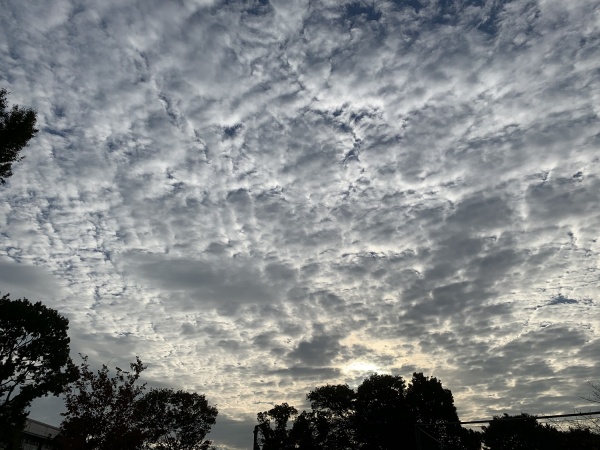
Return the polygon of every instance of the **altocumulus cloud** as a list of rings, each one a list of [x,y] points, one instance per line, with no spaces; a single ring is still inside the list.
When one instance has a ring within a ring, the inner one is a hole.
[[[6,1],[0,10],[0,84],[11,91],[11,101],[37,109],[40,131],[0,197],[1,289],[21,292],[56,307],[70,317],[73,348],[97,361],[124,364],[138,354],[149,364],[151,383],[201,391],[218,405],[223,418],[213,437],[231,448],[248,448],[253,414],[282,401],[302,406],[306,391],[322,383],[357,382],[371,369],[409,376],[412,369],[438,375],[453,392],[462,418],[486,417],[501,412],[565,412],[578,405],[584,380],[598,376],[599,198],[600,12],[596,1],[521,0],[301,1],[31,1]],[[36,417],[58,421],[40,405]]]

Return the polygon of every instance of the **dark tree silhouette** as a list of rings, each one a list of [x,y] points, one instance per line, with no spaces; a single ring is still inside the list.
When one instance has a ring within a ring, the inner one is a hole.
[[[462,428],[458,423],[458,417],[451,392],[443,387],[436,378],[430,378],[415,373],[408,387],[400,376],[374,374],[368,378],[354,391],[346,385],[328,385],[317,388],[308,394],[307,398],[311,403],[311,411],[301,413],[290,428],[288,424],[291,414],[281,414],[283,426],[278,427],[279,433],[275,433],[268,419],[275,415],[275,409],[258,415],[259,426],[264,450],[273,448],[311,450],[315,449],[326,450],[389,450],[401,448],[408,450],[438,448],[441,441],[446,449],[457,450],[480,449],[479,435]],[[418,447],[417,434],[424,434]],[[290,406],[284,403],[282,412],[289,410]]]
[[[211,428],[215,423],[218,412],[216,407],[209,405],[204,395],[182,391],[174,391],[170,389],[153,389],[142,398],[137,406],[137,417],[143,429],[146,440],[145,448],[160,450],[206,450],[211,448],[211,441],[205,439]]]
[[[420,373],[414,373],[406,393],[406,402],[411,415],[411,420],[416,424],[417,430],[420,434],[421,446],[426,449],[430,446],[438,447],[437,442],[442,442],[448,449],[480,449],[480,439],[478,434],[463,428],[458,424],[459,418],[454,403],[453,396],[450,390],[444,388],[439,380],[434,377],[427,377]]]
[[[58,440],[61,446],[66,450],[80,450],[142,449],[145,442],[144,432],[137,421],[136,403],[143,397],[145,385],[137,383],[145,367],[138,357],[135,362],[130,364],[131,371],[125,371],[117,367],[116,377],[110,377],[108,366],[104,365],[95,373],[90,369],[87,357],[83,357],[83,361],[80,367],[80,378],[65,389],[65,403],[67,411],[62,414],[64,418]]]
[[[600,450],[600,434],[594,432],[588,428],[571,428],[567,431],[561,433],[562,448],[565,448],[581,450]]]
[[[5,184],[6,179],[12,175],[12,164],[24,158],[19,153],[23,149],[38,130],[35,127],[37,118],[35,110],[29,109],[23,109],[16,105],[9,109],[7,98],[8,92],[4,89],[0,89],[0,184]]]
[[[258,413],[257,417],[260,436],[260,444],[262,450],[285,450],[294,448],[290,438],[290,431],[288,428],[288,424],[291,419],[296,416],[298,412],[296,408],[284,403],[264,412]]]
[[[309,412],[303,411],[297,418],[294,423],[292,428],[289,433],[290,442],[291,442],[294,448],[306,450],[326,450],[331,448],[328,441],[321,436],[323,435],[327,436],[327,430],[321,430],[317,424],[319,420],[314,412]],[[325,426],[329,425],[325,421]]]
[[[551,425],[538,423],[536,417],[527,414],[513,415],[504,414],[503,416],[495,416],[488,426],[484,427],[483,440],[485,450],[562,450],[567,449],[590,450],[600,450],[600,435],[595,433],[588,428],[581,428],[577,426],[564,431],[559,430]]]
[[[212,443],[204,438],[214,424],[218,413],[216,407],[209,405],[204,395],[182,391],[174,391],[170,389],[153,389],[146,393],[145,385],[139,382],[140,376],[146,367],[137,357],[135,363],[130,363],[130,371],[125,371],[117,367],[115,376],[111,376],[106,365],[95,373],[89,368],[87,357],[83,357],[80,371],[82,376],[65,390],[67,412],[62,414],[65,418],[61,425],[61,431],[57,439],[58,444],[65,450],[107,450],[111,449],[144,450],[209,450]]]
[[[8,442],[14,440],[14,435],[22,430],[28,413],[26,411],[33,399],[51,394],[59,395],[67,384],[78,378],[78,372],[69,355],[68,320],[52,309],[45,306],[40,302],[34,304],[26,299],[11,300],[7,294],[0,298],[0,442],[10,449]]]
[[[356,413],[356,435],[362,449],[369,450],[399,448],[401,444],[408,439],[412,440],[414,434],[413,425],[405,399],[406,387],[404,380],[399,376],[375,374],[364,380],[357,390]]]
[[[305,419],[311,421],[313,430],[312,434],[315,444],[319,448],[326,450],[331,449],[352,449],[355,445],[355,426],[356,413],[355,409],[356,393],[346,385],[327,385],[315,389],[306,395],[311,404],[312,413],[303,413]],[[300,436],[297,427],[295,423],[293,431]]]
[[[502,416],[495,416],[488,426],[483,427],[483,440],[486,449],[493,450],[560,450],[564,449],[561,434],[556,428],[538,423],[535,417],[527,414],[522,414],[515,416],[505,414]]]
[[[346,385],[327,385],[315,389],[308,394],[307,398],[311,403],[311,412],[303,411],[297,418],[289,432],[289,439],[294,444],[291,448],[328,450],[333,449],[355,449],[354,427],[355,415],[355,401],[356,393]]]

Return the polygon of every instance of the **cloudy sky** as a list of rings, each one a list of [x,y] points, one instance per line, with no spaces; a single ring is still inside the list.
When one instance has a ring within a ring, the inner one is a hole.
[[[0,291],[43,301],[69,318],[73,355],[84,352],[94,364],[125,365],[138,354],[148,365],[145,379],[154,385],[196,390],[218,405],[220,416],[212,439],[231,449],[250,448],[255,414],[285,400],[302,408],[307,390],[330,382],[356,385],[373,370],[410,377],[413,370],[436,376],[454,393],[461,420],[478,419],[505,412],[568,413],[583,403],[585,380],[600,378],[600,243],[600,8],[597,0],[393,0],[372,2],[337,0],[6,0],[0,9],[0,86],[10,90],[9,101],[38,110],[38,132],[6,186],[0,187]],[[36,403],[32,417],[58,424],[56,399]]]

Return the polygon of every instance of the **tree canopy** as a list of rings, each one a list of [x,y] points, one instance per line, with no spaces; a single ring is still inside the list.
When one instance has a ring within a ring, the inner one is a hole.
[[[83,361],[80,366],[80,378],[65,389],[65,403],[67,411],[62,414],[65,418],[61,424],[60,443],[65,450],[74,449],[106,450],[113,449],[141,449],[144,443],[144,435],[138,424],[135,406],[142,397],[145,389],[144,385],[136,384],[145,367],[138,357],[135,363],[130,364],[131,372],[117,368],[116,376],[111,377],[107,366],[103,365],[96,373],[90,369],[87,357],[83,357]]]
[[[523,414],[516,416],[511,416],[505,414],[502,416],[495,416],[488,426],[483,427],[483,441],[487,449],[492,450],[516,450],[557,449],[559,433],[555,428],[538,423],[535,417],[527,414]]]
[[[41,302],[33,303],[26,299],[11,300],[8,294],[0,298],[0,442],[9,440],[14,432],[22,430],[27,414],[26,410],[34,399],[50,394],[59,395],[67,384],[77,379],[78,373],[69,355],[68,320],[56,311],[43,305]]]
[[[271,410],[258,413],[259,431],[262,437],[261,441],[263,450],[274,450],[283,449],[289,446],[289,432],[287,428],[288,423],[291,418],[296,416],[298,412],[297,409],[285,403],[274,406]]]
[[[560,430],[549,424],[539,423],[535,416],[522,413],[518,415],[511,415],[495,416],[488,426],[483,427],[483,441],[485,450],[546,450],[583,449],[596,450],[600,449],[600,435],[593,432],[588,428],[581,428],[577,425],[566,430]]]
[[[451,392],[443,387],[437,379],[414,373],[408,387],[401,376],[371,374],[355,391],[346,385],[328,385],[317,388],[306,395],[311,404],[311,410],[302,412],[291,425],[287,423],[298,412],[285,403],[257,415],[260,440],[263,450],[274,448],[282,449],[369,450],[436,448],[438,441],[443,439],[448,449],[479,449],[480,443],[478,436],[457,424],[458,417]]]
[[[35,127],[37,116],[35,110],[19,108],[18,104],[9,109],[7,97],[8,93],[6,89],[0,89],[0,184],[5,184],[7,178],[12,175],[12,164],[24,158],[19,154],[38,130]]]
[[[211,441],[205,439],[211,428],[215,423],[218,412],[216,407],[209,405],[204,395],[180,390],[176,391],[169,389],[152,389],[136,405],[138,419],[142,428],[146,441],[145,447],[149,449],[164,450],[205,450],[211,448]]]
[[[401,448],[405,450],[479,450],[483,447],[487,450],[529,450],[600,449],[600,435],[587,423],[585,427],[576,424],[567,429],[559,429],[550,424],[539,423],[537,417],[526,414],[495,416],[489,425],[482,427],[482,433],[461,427],[451,390],[445,389],[437,378],[425,376],[421,373],[414,373],[408,384],[399,376],[374,374],[364,380],[355,391],[347,385],[327,385],[316,388],[306,395],[312,409],[299,413],[294,407],[284,403],[257,415],[258,444],[254,449],[265,450],[277,449],[284,450],[393,450]],[[590,383],[592,395],[586,398],[592,402],[598,402],[598,383]]]
[[[117,367],[115,376],[111,376],[108,366],[103,365],[101,369],[95,372],[90,369],[87,357],[83,357],[83,361],[80,368],[81,377],[66,388],[65,392],[67,412],[63,413],[64,418],[58,440],[59,445],[66,450],[116,450],[121,449],[138,450],[205,450],[210,448],[211,442],[204,439],[214,424],[218,413],[216,407],[210,406],[203,395],[182,391],[174,391],[170,389],[152,389],[146,393],[146,385],[139,382],[140,375],[147,368],[138,357],[135,362],[130,364],[130,372]]]

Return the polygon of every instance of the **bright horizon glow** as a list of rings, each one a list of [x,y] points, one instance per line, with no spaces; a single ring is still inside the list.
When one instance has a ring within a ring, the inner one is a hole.
[[[358,372],[382,372],[381,368],[376,365],[372,363],[361,361],[357,361],[345,366],[344,371],[347,372],[351,371]]]

